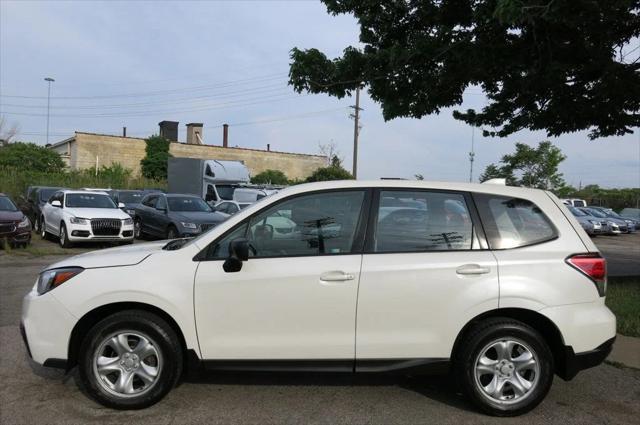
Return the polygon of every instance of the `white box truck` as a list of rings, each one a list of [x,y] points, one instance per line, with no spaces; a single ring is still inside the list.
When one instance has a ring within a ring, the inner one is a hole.
[[[233,200],[235,188],[249,184],[250,180],[250,171],[241,161],[208,160],[193,158],[170,158],[168,162],[168,192],[173,193],[185,193],[199,196],[212,205],[223,200]]]

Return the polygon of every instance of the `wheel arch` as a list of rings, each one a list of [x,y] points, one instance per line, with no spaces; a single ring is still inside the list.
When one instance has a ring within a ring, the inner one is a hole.
[[[520,308],[502,308],[485,312],[468,321],[458,334],[452,347],[451,358],[454,358],[469,331],[476,325],[486,319],[498,317],[508,318],[517,320],[533,328],[540,333],[549,347],[553,355],[555,373],[565,380],[566,372],[566,357],[567,349],[562,334],[559,329],[552,320],[537,311]]]
[[[77,365],[79,349],[86,335],[95,324],[107,317],[118,312],[128,310],[142,310],[156,315],[165,321],[178,335],[179,341],[186,358],[187,346],[185,338],[181,328],[171,315],[160,308],[150,304],[139,302],[117,302],[100,306],[86,313],[76,324],[73,329],[69,340],[67,368],[68,370]]]

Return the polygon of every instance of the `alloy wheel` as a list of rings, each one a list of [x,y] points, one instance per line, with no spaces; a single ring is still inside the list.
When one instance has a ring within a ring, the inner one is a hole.
[[[474,368],[475,382],[482,395],[494,402],[502,404],[510,404],[518,402],[530,395],[537,384],[540,373],[540,367],[537,355],[531,348],[522,341],[514,338],[503,338],[491,342],[482,349],[476,359]]]
[[[157,344],[149,336],[137,331],[123,331],[105,338],[93,355],[93,369],[97,383],[107,392],[119,397],[131,397],[138,396],[147,392],[157,384],[163,365],[162,356]]]

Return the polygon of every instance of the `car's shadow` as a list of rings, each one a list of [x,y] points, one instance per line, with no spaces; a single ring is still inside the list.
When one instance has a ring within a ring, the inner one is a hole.
[[[417,376],[407,376],[391,374],[380,374],[320,373],[286,372],[217,372],[201,372],[196,376],[185,377],[180,383],[200,384],[262,386],[335,386],[356,387],[397,386],[420,394],[435,401],[466,411],[476,412],[472,405],[455,387],[453,375]]]

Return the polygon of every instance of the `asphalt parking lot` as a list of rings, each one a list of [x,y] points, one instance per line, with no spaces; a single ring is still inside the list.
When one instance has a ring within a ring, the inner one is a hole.
[[[0,424],[45,423],[75,424],[98,421],[104,423],[146,422],[156,424],[185,423],[374,423],[556,423],[573,424],[596,423],[637,424],[640,416],[640,371],[616,367],[606,364],[583,372],[569,383],[557,378],[548,397],[536,410],[520,418],[504,419],[491,418],[480,414],[452,388],[447,377],[417,378],[368,376],[291,374],[283,375],[231,374],[202,376],[198,381],[184,382],[159,404],[143,411],[121,412],[107,409],[86,398],[76,387],[74,373],[65,376],[59,371],[41,368],[28,360],[18,329],[22,296],[29,290],[41,268],[64,257],[59,256],[37,257],[29,255],[10,255],[0,251],[0,382]],[[630,245],[623,250],[634,256],[640,240],[640,234],[611,237],[614,245],[624,238],[630,238]],[[609,246],[609,237],[597,237],[595,242]]]

